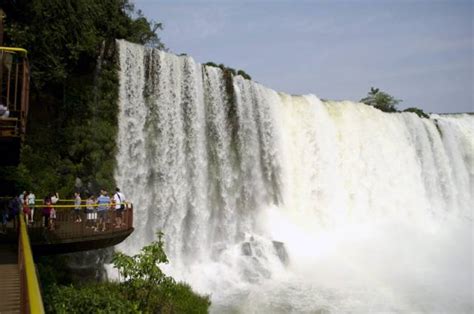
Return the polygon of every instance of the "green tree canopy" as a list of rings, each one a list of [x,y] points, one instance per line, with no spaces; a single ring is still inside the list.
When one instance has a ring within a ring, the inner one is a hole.
[[[142,44],[146,44],[161,48],[165,48],[158,36],[157,31],[162,28],[162,24],[147,20],[140,11],[135,11],[134,6],[127,0],[34,0],[30,1],[8,1],[4,6],[7,15],[6,26],[7,41],[12,45],[26,48],[29,52],[33,87],[42,88],[45,84],[53,82],[60,83],[74,72],[85,73],[90,72],[99,54],[101,44],[106,40],[123,39]]]
[[[5,0],[1,5],[6,14],[5,27],[5,44],[9,46],[19,46],[27,49],[31,72],[30,107],[28,118],[26,140],[22,149],[20,165],[17,169],[1,169],[0,174],[16,178],[16,182],[4,184],[34,191],[38,198],[57,190],[61,196],[71,195],[75,191],[96,193],[101,186],[109,190],[115,187],[114,177],[117,127],[118,95],[118,69],[115,39],[123,39],[150,46],[165,48],[157,33],[163,25],[146,19],[140,11],[136,11],[129,0]]]
[[[360,102],[367,104],[385,112],[397,112],[397,106],[401,101],[386,93],[377,88],[371,87],[371,88],[366,97],[361,99]]]

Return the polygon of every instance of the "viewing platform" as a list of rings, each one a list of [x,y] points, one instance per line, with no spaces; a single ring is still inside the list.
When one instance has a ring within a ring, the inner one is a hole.
[[[34,209],[33,222],[27,224],[27,218],[23,212],[8,221],[6,225],[2,225],[0,236],[0,313],[44,313],[39,280],[34,262],[33,255],[57,254],[91,250],[113,246],[121,242],[133,232],[133,205],[129,203],[123,203],[125,208],[121,212],[122,222],[117,220],[116,204],[108,204],[109,209],[104,210],[100,216],[96,209],[90,210],[91,206],[95,208],[100,205],[80,205],[83,209],[79,212],[80,222],[77,218],[78,212],[74,212],[75,205],[64,205],[60,204],[52,206],[56,211],[56,218],[53,223],[54,228],[46,227],[43,212],[44,205],[36,205]],[[0,204],[3,214],[7,209],[8,200],[4,198],[0,200]],[[97,228],[99,216],[103,219],[104,224]],[[84,209],[88,209],[87,213]]]
[[[74,205],[53,205],[56,211],[56,218],[54,221],[54,229],[49,229],[44,226],[44,219],[42,211],[44,205],[36,205],[34,211],[33,222],[26,226],[34,255],[58,254],[98,249],[113,246],[121,242],[129,236],[133,231],[133,205],[130,203],[125,203],[125,209],[122,214],[122,222],[120,226],[115,225],[115,219],[117,214],[114,209],[109,209],[105,211],[105,230],[97,229],[96,225],[99,218],[96,210],[91,213],[86,213],[81,209],[80,214],[81,222],[75,222],[76,215],[73,209]],[[0,234],[0,243],[14,243],[17,239],[17,230],[14,220],[7,222],[6,233]]]

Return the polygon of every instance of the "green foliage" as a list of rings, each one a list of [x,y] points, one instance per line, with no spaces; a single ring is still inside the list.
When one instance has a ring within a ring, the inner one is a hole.
[[[397,112],[396,106],[402,101],[397,99],[392,96],[382,91],[377,88],[371,87],[371,88],[366,97],[360,100],[361,102],[374,107],[385,112]]]
[[[49,290],[44,300],[46,313],[134,313],[144,313],[139,310],[136,302],[123,298],[122,289],[119,284],[111,283],[90,283],[80,286],[61,286],[53,285]]]
[[[429,119],[429,116],[421,109],[415,107],[411,107],[404,110],[402,111],[405,112],[413,112],[417,114],[420,118],[425,118]]]
[[[116,151],[118,83],[115,38],[123,38],[133,42],[165,49],[156,32],[163,27],[160,23],[149,21],[126,0],[33,0],[29,1],[7,2],[3,7],[7,14],[6,27],[6,44],[12,46],[19,46],[28,49],[32,80],[26,142],[23,146],[19,170],[21,174],[14,184],[24,188],[32,189],[39,198],[52,191],[59,191],[62,196],[70,195],[75,190],[95,192],[101,187],[111,190],[115,185],[113,178]],[[77,177],[82,182],[82,186],[75,186]]]
[[[164,244],[162,240],[163,235],[161,232],[157,234],[159,239],[142,248],[141,253],[133,256],[129,256],[120,252],[115,253],[113,260],[114,267],[118,270],[120,276],[123,277],[125,284],[132,285],[145,286],[147,289],[151,287],[172,282],[173,281],[162,272],[158,265],[170,263],[164,251]]]
[[[76,285],[72,280],[72,276],[68,275],[68,269],[63,258],[40,258],[38,268],[43,288],[44,303],[46,311],[52,313],[207,313],[210,303],[208,296],[201,296],[193,292],[189,285],[182,283],[176,283],[173,278],[165,275],[158,266],[169,262],[164,250],[164,244],[162,240],[163,233],[158,233],[158,240],[142,248],[139,254],[131,256],[121,253],[114,254],[113,263],[123,280],[119,282],[83,282]]]
[[[252,79],[250,75],[248,75],[245,71],[241,70],[236,70],[232,68],[228,67],[223,64],[221,64],[217,65],[216,63],[212,62],[206,62],[204,65],[208,66],[217,67],[224,71],[224,72],[226,71],[233,75],[234,76],[239,75],[246,79],[250,80]]]
[[[42,256],[36,259],[37,267],[39,275],[40,273],[41,283],[42,287],[46,290],[50,289],[53,285],[68,285],[72,284],[73,279],[72,278],[70,269],[67,265],[68,261],[67,255],[53,255],[51,256]]]
[[[242,70],[238,70],[237,75],[239,75],[246,79],[250,80],[252,79],[251,76],[246,73],[246,72]]]
[[[211,62],[207,62],[203,65],[214,67],[220,67],[215,63]]]
[[[31,1],[21,1],[14,5],[6,5],[7,16],[6,31],[10,44],[23,47],[29,50],[32,69],[32,76],[34,85],[39,88],[48,83],[55,82],[61,84],[64,79],[75,72],[90,72],[98,53],[99,47],[103,41],[117,38],[123,38],[135,42],[163,48],[156,32],[162,28],[161,24],[148,21],[143,15],[141,11],[135,12],[132,4],[127,0],[106,0],[102,1],[88,0],[35,0]]]
[[[160,231],[157,235],[159,239],[142,248],[141,252],[137,255],[131,256],[118,252],[113,256],[113,263],[123,281],[121,284],[126,292],[128,298],[138,302],[138,308],[147,312],[175,313],[206,313],[210,303],[209,298],[200,296],[192,292],[191,288],[185,284],[175,282],[173,278],[165,275],[158,265],[170,263],[164,251],[164,243],[162,240],[163,235]]]

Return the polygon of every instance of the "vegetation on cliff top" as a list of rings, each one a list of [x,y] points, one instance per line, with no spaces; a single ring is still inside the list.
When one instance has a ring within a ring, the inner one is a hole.
[[[221,69],[224,73],[226,73],[230,74],[234,76],[239,75],[246,79],[250,80],[252,79],[251,76],[244,71],[242,70],[236,70],[230,67],[228,67],[223,64],[221,64],[217,65],[216,63],[212,62],[208,62],[203,65],[214,67],[217,67]]]
[[[377,88],[371,87],[371,88],[366,97],[363,98],[359,101],[361,102],[374,107],[382,111],[387,112],[399,112],[397,105],[403,101],[392,96],[385,92],[384,92]],[[424,118],[430,118],[427,114],[422,111],[424,110],[414,107],[410,107],[402,111],[405,112],[412,112],[416,113],[419,117]]]

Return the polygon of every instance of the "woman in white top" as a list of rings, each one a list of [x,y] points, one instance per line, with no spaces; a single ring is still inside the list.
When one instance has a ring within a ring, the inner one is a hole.
[[[125,198],[123,194],[124,193],[121,193],[119,188],[117,186],[116,191],[116,192],[113,197],[113,198],[115,205],[116,216],[115,220],[116,224],[115,223],[115,228],[120,228],[125,225],[122,221],[123,217],[122,219],[123,212],[125,209]]]

